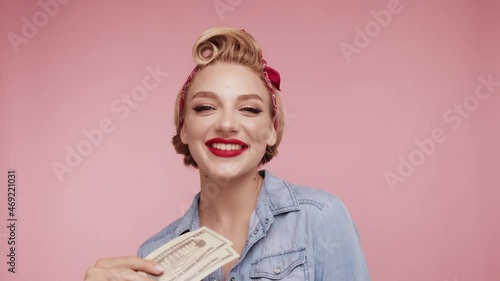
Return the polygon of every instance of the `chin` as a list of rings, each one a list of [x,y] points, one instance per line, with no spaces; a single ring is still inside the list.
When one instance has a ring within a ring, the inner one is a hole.
[[[241,165],[241,163],[235,163],[227,162],[225,163],[212,163],[207,167],[200,168],[204,171],[207,172],[210,176],[224,181],[232,179],[237,178],[255,170],[258,166],[257,164],[253,167],[249,165]]]

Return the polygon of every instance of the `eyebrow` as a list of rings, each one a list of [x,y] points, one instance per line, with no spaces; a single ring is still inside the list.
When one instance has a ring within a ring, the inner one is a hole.
[[[208,91],[199,91],[201,92],[197,92],[191,99],[200,98],[213,98],[217,99],[218,98],[216,94],[212,92]]]
[[[201,92],[197,92],[191,99],[200,98],[208,98],[219,99],[217,95],[213,92],[209,91],[199,91]],[[237,101],[244,101],[254,99],[261,100],[259,101],[264,102],[262,98],[259,95],[255,94],[244,94],[238,96]]]

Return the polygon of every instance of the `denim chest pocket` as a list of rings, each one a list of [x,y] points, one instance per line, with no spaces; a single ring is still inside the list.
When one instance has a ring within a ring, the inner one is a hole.
[[[252,262],[251,267],[250,277],[254,280],[309,280],[306,255],[306,247],[299,247],[301,248],[296,248],[267,255]]]

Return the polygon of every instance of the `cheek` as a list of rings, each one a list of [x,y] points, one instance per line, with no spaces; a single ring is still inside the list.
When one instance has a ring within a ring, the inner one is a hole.
[[[268,123],[266,119],[265,121],[259,123],[255,123],[251,125],[250,131],[251,131],[250,135],[252,139],[252,142],[263,146],[267,146],[267,142],[269,137],[271,133],[271,131],[269,127],[269,121]]]
[[[201,135],[210,127],[211,123],[209,119],[210,118],[198,118],[190,116],[186,116],[185,122],[186,126],[186,133],[190,136],[197,136]]]

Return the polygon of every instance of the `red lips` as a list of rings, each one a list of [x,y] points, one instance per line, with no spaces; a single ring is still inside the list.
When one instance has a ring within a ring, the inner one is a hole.
[[[235,139],[231,139],[213,138],[206,142],[206,144],[209,150],[215,155],[221,157],[234,157],[239,155],[245,151],[248,147],[249,146],[245,143],[239,140]],[[224,150],[218,149],[212,146],[213,142],[214,143],[233,144],[242,146],[241,147],[241,149],[235,150]]]

